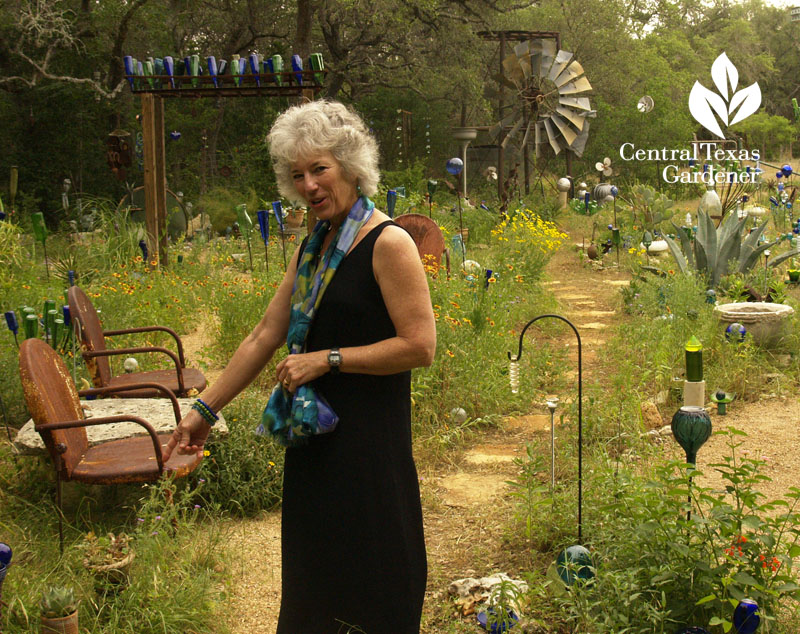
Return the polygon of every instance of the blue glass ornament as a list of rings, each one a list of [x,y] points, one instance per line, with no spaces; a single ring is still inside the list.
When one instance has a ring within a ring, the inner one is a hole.
[[[180,139],[182,134],[178,131],[172,131],[169,136],[171,140],[176,141]]]
[[[792,203],[789,201],[788,200],[785,204],[786,209],[792,209]]]
[[[19,328],[18,323],[14,310],[5,312],[5,319],[8,327],[11,332],[15,335],[17,334]]]
[[[613,230],[613,224],[608,224],[607,226],[608,230]]]
[[[260,87],[259,64],[258,54],[249,54],[248,59],[252,75],[256,78],[255,79],[256,85]]]
[[[786,164],[782,166],[781,171],[786,178],[790,177],[792,175],[793,171],[792,166],[788,164]]]
[[[13,552],[10,546],[6,543],[0,542],[0,564],[7,566],[9,565],[12,559]]]
[[[769,200],[772,205],[777,207],[779,204],[777,198],[773,196],[770,196]]]
[[[257,215],[260,233],[265,244],[266,244],[269,238],[269,218],[267,210],[258,210]]]
[[[69,286],[74,286],[75,284],[75,274],[74,270],[69,270],[68,273],[68,278]]]
[[[778,183],[777,188],[779,192],[783,192],[785,188],[785,187],[784,183]]]
[[[387,193],[387,212],[390,218],[393,218],[397,200],[397,192],[391,188]]]
[[[488,288],[489,284],[489,279],[493,277],[493,273],[492,269],[487,268],[485,271],[485,287]]]
[[[147,262],[149,253],[148,254],[148,249],[146,241],[143,239],[139,241],[139,246],[142,252],[142,256],[144,261]]]
[[[726,328],[725,335],[727,340],[737,343],[744,341],[747,332],[745,326],[737,322],[733,322]]]
[[[132,56],[123,56],[123,62],[125,73],[131,89],[134,90],[134,81],[133,77],[136,73],[134,71],[134,65]]]
[[[717,303],[716,302],[716,293],[714,289],[710,289],[706,291],[706,303],[713,304]]]
[[[272,202],[273,213],[275,217],[279,227],[280,231],[284,231],[283,216],[282,203],[279,201]]]
[[[741,198],[742,202],[745,203],[749,201],[749,196],[745,194]],[[748,166],[748,174],[750,168]]]
[[[776,173],[776,177],[777,179],[781,179],[783,177],[783,173],[784,172],[780,171]]]
[[[593,565],[590,553],[584,546],[578,545],[573,545],[563,550],[558,556],[556,564],[558,574],[562,581],[568,586],[573,585],[576,580],[588,581],[594,577]]]
[[[446,164],[446,168],[447,172],[455,176],[459,176],[463,169],[463,162],[459,157],[455,157],[448,160]]]
[[[63,319],[65,326],[71,326],[71,315],[69,305],[62,305],[62,311]]]
[[[302,74],[303,68],[303,63],[302,58],[296,54],[292,56],[291,63],[294,74],[296,80],[298,85],[303,85],[303,78]]]
[[[507,613],[508,620],[504,620],[499,622],[495,622],[489,625],[489,619],[490,615],[495,615],[496,611],[493,607],[489,607],[485,612],[481,612],[476,615],[478,623],[485,629],[489,631],[493,634],[497,634],[508,631],[515,626],[519,620],[519,618],[514,612],[509,610]]]
[[[489,207],[483,202],[481,202],[480,207],[482,209],[486,211],[489,211]]]
[[[734,628],[737,634],[753,634],[758,628],[760,624],[760,617],[758,613],[759,608],[756,602],[750,599],[742,599],[734,610],[733,619]]]
[[[617,186],[613,185],[612,186],[610,191],[612,196],[615,198],[618,196],[619,190]]]
[[[208,73],[211,77],[214,84],[215,88],[219,87],[218,79],[217,77],[218,73],[218,69],[215,56],[208,56],[207,59],[207,65]]]

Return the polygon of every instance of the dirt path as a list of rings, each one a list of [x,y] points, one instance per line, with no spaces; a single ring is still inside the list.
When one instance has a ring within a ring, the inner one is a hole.
[[[423,505],[429,567],[429,575],[422,631],[426,633],[476,632],[474,617],[458,617],[445,599],[447,587],[452,580],[468,576],[482,576],[502,571],[517,577],[528,562],[506,549],[505,535],[515,508],[507,481],[519,475],[514,460],[525,455],[526,443],[549,436],[550,417],[543,404],[539,411],[507,421],[503,430],[483,430],[470,447],[452,458],[450,466],[418,464]],[[546,284],[559,302],[558,313],[571,320],[582,335],[584,382],[598,381],[613,370],[605,367],[601,350],[613,327],[622,323],[625,316],[618,312],[620,286],[627,285],[630,275],[613,265],[614,256],[606,256],[607,268],[597,269],[581,261],[574,245],[583,238],[577,231],[548,264]],[[235,634],[271,634],[275,630],[280,599],[280,512],[249,521],[230,521],[232,587],[226,612],[228,625]],[[762,487],[769,498],[781,495],[790,487],[797,484],[795,467],[800,450],[796,421],[800,420],[800,402],[764,395],[768,399],[755,404],[732,404],[726,417],[713,416],[715,429],[730,424],[749,433],[743,449],[769,460],[765,472],[774,480]],[[720,460],[727,450],[723,437],[713,437],[700,452],[698,467]],[[556,344],[569,345],[568,362],[574,368],[577,352],[573,333],[565,327],[563,335],[556,335]],[[720,479],[709,468],[705,479],[714,487]],[[670,438],[662,445],[667,453],[677,451]],[[663,411],[665,425],[670,417]]]

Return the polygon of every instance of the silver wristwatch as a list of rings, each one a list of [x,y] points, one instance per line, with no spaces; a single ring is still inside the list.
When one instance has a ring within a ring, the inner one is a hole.
[[[329,351],[327,360],[330,367],[331,374],[338,374],[340,371],[340,366],[342,362],[342,357],[339,348],[334,348]]]

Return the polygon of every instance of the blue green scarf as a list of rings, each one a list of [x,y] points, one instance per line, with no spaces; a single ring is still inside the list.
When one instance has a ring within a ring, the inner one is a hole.
[[[365,196],[360,196],[354,205],[321,259],[320,255],[322,244],[330,226],[330,221],[321,221],[316,224],[298,261],[296,278],[294,283],[287,343],[289,354],[304,353],[306,337],[325,291],[361,229],[373,213],[374,203]],[[289,446],[300,444],[310,436],[327,433],[334,430],[339,418],[322,396],[318,394],[310,383],[299,386],[293,395],[279,382],[273,389],[257,430],[261,434],[271,433],[283,444]]]

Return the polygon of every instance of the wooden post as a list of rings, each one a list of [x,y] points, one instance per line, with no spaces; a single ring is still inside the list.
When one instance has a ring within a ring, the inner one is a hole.
[[[166,192],[164,121],[164,110],[162,97],[145,92],[142,96],[142,121],[144,148],[144,180],[146,228],[148,248],[152,258],[157,260],[159,266],[167,266]]]

